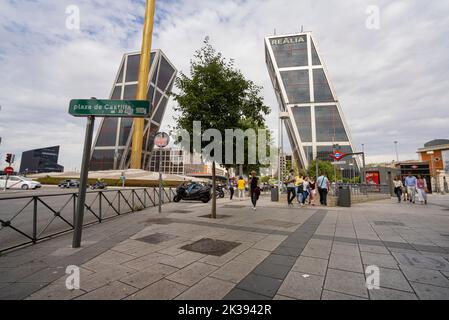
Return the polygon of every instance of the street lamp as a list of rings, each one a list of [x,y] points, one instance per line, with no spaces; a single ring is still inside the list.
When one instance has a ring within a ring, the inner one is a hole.
[[[279,197],[281,193],[282,182],[283,180],[281,166],[281,158],[283,155],[283,121],[289,118],[289,116],[288,112],[280,112],[279,115],[279,132],[280,138],[279,136],[280,143],[278,165],[278,175],[279,181],[278,180],[279,193]]]
[[[398,149],[398,141],[394,141],[395,146],[396,158],[396,162],[399,162]]]

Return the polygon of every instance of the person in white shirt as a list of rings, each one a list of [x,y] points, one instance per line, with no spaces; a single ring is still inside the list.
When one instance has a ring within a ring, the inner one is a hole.
[[[396,176],[393,181],[394,187],[394,192],[398,199],[398,203],[401,203],[402,190],[403,188],[404,187],[401,179],[400,176]]]
[[[320,201],[321,205],[326,206],[327,206],[327,196],[330,185],[330,183],[328,179],[324,173],[323,173],[318,177],[316,185],[317,186],[320,197]]]

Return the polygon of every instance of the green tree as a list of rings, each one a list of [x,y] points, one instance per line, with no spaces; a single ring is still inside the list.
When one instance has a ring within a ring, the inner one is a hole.
[[[341,175],[340,170],[335,170],[334,166],[331,162],[327,161],[318,160],[318,174],[324,173],[328,178],[331,181],[335,181],[335,172],[337,176],[337,180],[341,180]],[[316,163],[313,159],[310,163],[309,167],[306,172],[308,176],[316,177]]]
[[[245,78],[241,71],[234,68],[234,60],[226,60],[221,53],[217,52],[206,38],[203,47],[196,51],[190,67],[190,77],[182,72],[175,83],[181,93],[173,95],[178,104],[175,109],[180,115],[176,119],[176,130],[182,129],[188,132],[191,138],[190,152],[201,152],[201,150],[193,150],[193,121],[201,121],[202,133],[209,128],[218,130],[224,138],[226,129],[240,129],[244,131],[249,128],[266,128],[265,117],[270,111],[269,107],[264,104],[263,99],[260,95],[261,87],[256,85],[252,81]],[[216,218],[215,181],[215,161],[213,161],[213,182],[212,217]],[[245,145],[245,165],[248,158],[248,149]],[[239,166],[232,164],[225,164],[226,168]],[[223,160],[225,155],[225,149],[223,144],[222,148]],[[210,143],[202,142],[201,149]],[[247,170],[253,168],[249,165],[245,166]]]

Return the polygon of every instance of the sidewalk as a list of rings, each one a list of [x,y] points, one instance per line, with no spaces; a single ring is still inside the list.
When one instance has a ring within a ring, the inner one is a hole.
[[[218,220],[203,217],[210,213],[210,204],[190,203],[166,204],[159,216],[156,207],[86,228],[83,233],[83,246],[79,249],[71,249],[72,234],[66,235],[0,256],[0,299],[226,299],[233,300],[256,299],[449,299],[449,196],[430,196],[428,206],[395,203],[394,199],[358,204],[350,208],[328,208],[324,207],[288,208],[284,203],[271,203],[268,197],[261,198],[257,211],[251,210],[250,200],[240,201],[218,200]],[[80,267],[80,290],[68,290],[65,285],[67,276],[64,271],[69,264]],[[365,283],[365,267],[376,264],[380,271],[380,289],[368,290]]]

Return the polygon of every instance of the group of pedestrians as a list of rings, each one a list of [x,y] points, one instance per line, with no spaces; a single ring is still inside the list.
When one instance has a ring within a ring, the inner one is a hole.
[[[244,200],[244,197],[246,189],[246,185],[248,185],[251,201],[253,206],[253,210],[256,211],[257,202],[260,196],[261,191],[259,185],[259,179],[257,175],[256,171],[252,171],[250,176],[246,182],[241,175],[237,181],[238,197],[240,201]],[[230,200],[232,200],[235,191],[234,188],[234,182],[230,180],[228,188],[230,192]]]
[[[315,206],[315,200],[317,196],[317,191],[318,191],[321,205],[327,206],[327,195],[330,185],[328,178],[324,174],[320,175],[316,181],[311,177],[303,177],[299,175],[295,176],[294,174],[294,170],[290,170],[288,177],[283,181],[287,188],[287,196],[288,206],[291,207],[293,206],[293,200],[296,198],[299,204],[302,206],[306,205],[306,202],[309,205]]]
[[[427,197],[428,189],[427,184],[425,178],[420,175],[417,177],[413,176],[410,171],[406,177],[403,182],[400,176],[396,176],[393,181],[394,185],[394,192],[398,199],[398,203],[401,203],[402,201],[412,203],[414,204],[416,201],[416,197],[418,197],[418,201],[422,204],[427,204]]]

